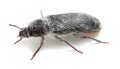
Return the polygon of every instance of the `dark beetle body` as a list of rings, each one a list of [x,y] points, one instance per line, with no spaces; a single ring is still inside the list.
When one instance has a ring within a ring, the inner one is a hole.
[[[60,34],[58,35],[67,34],[74,33],[89,32],[95,32],[100,30],[101,28],[100,29],[100,24],[99,20],[94,17],[87,14],[81,13],[66,13],[64,14],[50,15],[40,19],[38,19],[32,22],[28,25],[28,27],[22,29],[20,33],[18,34],[23,35],[25,36],[23,37],[34,37],[43,36],[49,33]],[[23,31],[25,32],[22,32]]]
[[[16,27],[20,29],[19,35],[20,39],[13,44],[15,44],[22,40],[23,38],[34,37],[41,37],[41,40],[40,47],[38,47],[38,48],[33,55],[31,59],[32,60],[43,45],[45,39],[44,36],[50,33],[53,33],[55,38],[59,39],[59,40],[64,42],[65,43],[69,46],[73,48],[75,50],[80,53],[84,53],[83,52],[78,50],[72,45],[68,42],[60,37],[56,36],[59,35],[71,34],[73,35],[74,33],[74,36],[78,34],[78,33],[82,33],[97,32],[101,29],[100,21],[94,17],[87,14],[81,13],[64,13],[66,14],[61,14],[51,15],[44,17],[40,19],[35,20],[28,25],[28,27],[22,28],[19,27],[15,25],[10,24],[10,26]],[[79,38],[88,38],[96,41],[100,43],[109,43],[107,42],[103,42],[94,38],[88,36],[82,35],[83,36]]]

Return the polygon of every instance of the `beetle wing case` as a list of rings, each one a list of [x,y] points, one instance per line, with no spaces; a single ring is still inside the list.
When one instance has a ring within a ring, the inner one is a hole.
[[[100,30],[101,29],[100,22],[97,18],[94,17],[87,14],[81,13],[67,13],[63,14],[60,14],[47,16],[48,21],[49,19],[50,24],[49,25],[53,32],[53,33],[58,34],[66,34],[76,32],[94,32],[95,30],[95,32]]]

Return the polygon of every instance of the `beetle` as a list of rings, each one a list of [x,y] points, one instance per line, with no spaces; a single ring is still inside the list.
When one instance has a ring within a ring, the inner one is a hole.
[[[43,45],[45,38],[46,35],[50,33],[53,33],[54,37],[67,44],[68,44],[68,46],[72,47],[74,50],[82,54],[84,52],[80,51],[68,42],[60,37],[58,36],[70,34],[74,36],[80,33],[89,33],[94,32],[92,33],[99,32],[101,29],[101,24],[99,20],[93,16],[89,15],[90,14],[80,13],[64,13],[62,14],[51,15],[43,17],[42,17],[39,19],[37,19],[28,24],[28,27],[21,28],[15,25],[11,24],[9,24],[9,25],[17,28],[21,30],[20,31],[18,37],[20,37],[20,39],[13,44],[15,44],[22,40],[23,38],[36,37],[41,37],[41,42],[39,48],[36,50],[31,59],[32,60]],[[88,38],[96,41],[100,43],[109,43],[107,42],[103,42],[94,38],[87,36],[84,35],[79,38]]]

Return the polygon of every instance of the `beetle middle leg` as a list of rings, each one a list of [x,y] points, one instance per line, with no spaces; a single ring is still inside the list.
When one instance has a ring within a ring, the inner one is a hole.
[[[71,47],[76,51],[79,53],[83,54],[83,52],[78,50],[78,49],[75,48],[75,47],[65,40],[57,36],[54,37],[58,39],[61,41],[62,41]]]
[[[44,37],[40,37],[43,38],[41,40],[40,47],[36,50],[31,59],[32,60],[41,48],[43,46],[45,38]]]

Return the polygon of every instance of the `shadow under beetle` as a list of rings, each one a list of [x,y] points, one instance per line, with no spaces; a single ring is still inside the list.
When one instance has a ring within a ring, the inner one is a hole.
[[[68,44],[68,46],[72,47],[74,50],[82,54],[83,52],[78,50],[72,45],[68,42],[60,37],[57,36],[68,34],[70,34],[74,36],[78,35],[80,33],[92,33],[99,32],[101,29],[101,25],[100,21],[96,18],[87,14],[83,13],[64,13],[65,14],[48,15],[50,16],[43,17],[39,19],[32,21],[28,26],[28,27],[21,28],[15,25],[9,24],[11,26],[19,28],[20,30],[18,37],[20,37],[20,39],[13,44],[15,44],[22,40],[23,38],[36,37],[41,37],[41,42],[39,48],[36,50],[31,59],[32,60],[35,56],[42,46],[44,42],[45,38],[44,38],[47,34],[52,33],[53,33],[55,38],[59,39],[59,40],[64,42],[64,43]],[[103,42],[94,38],[87,36],[84,35],[79,38],[88,38],[96,41],[100,43],[109,43],[107,42]]]

